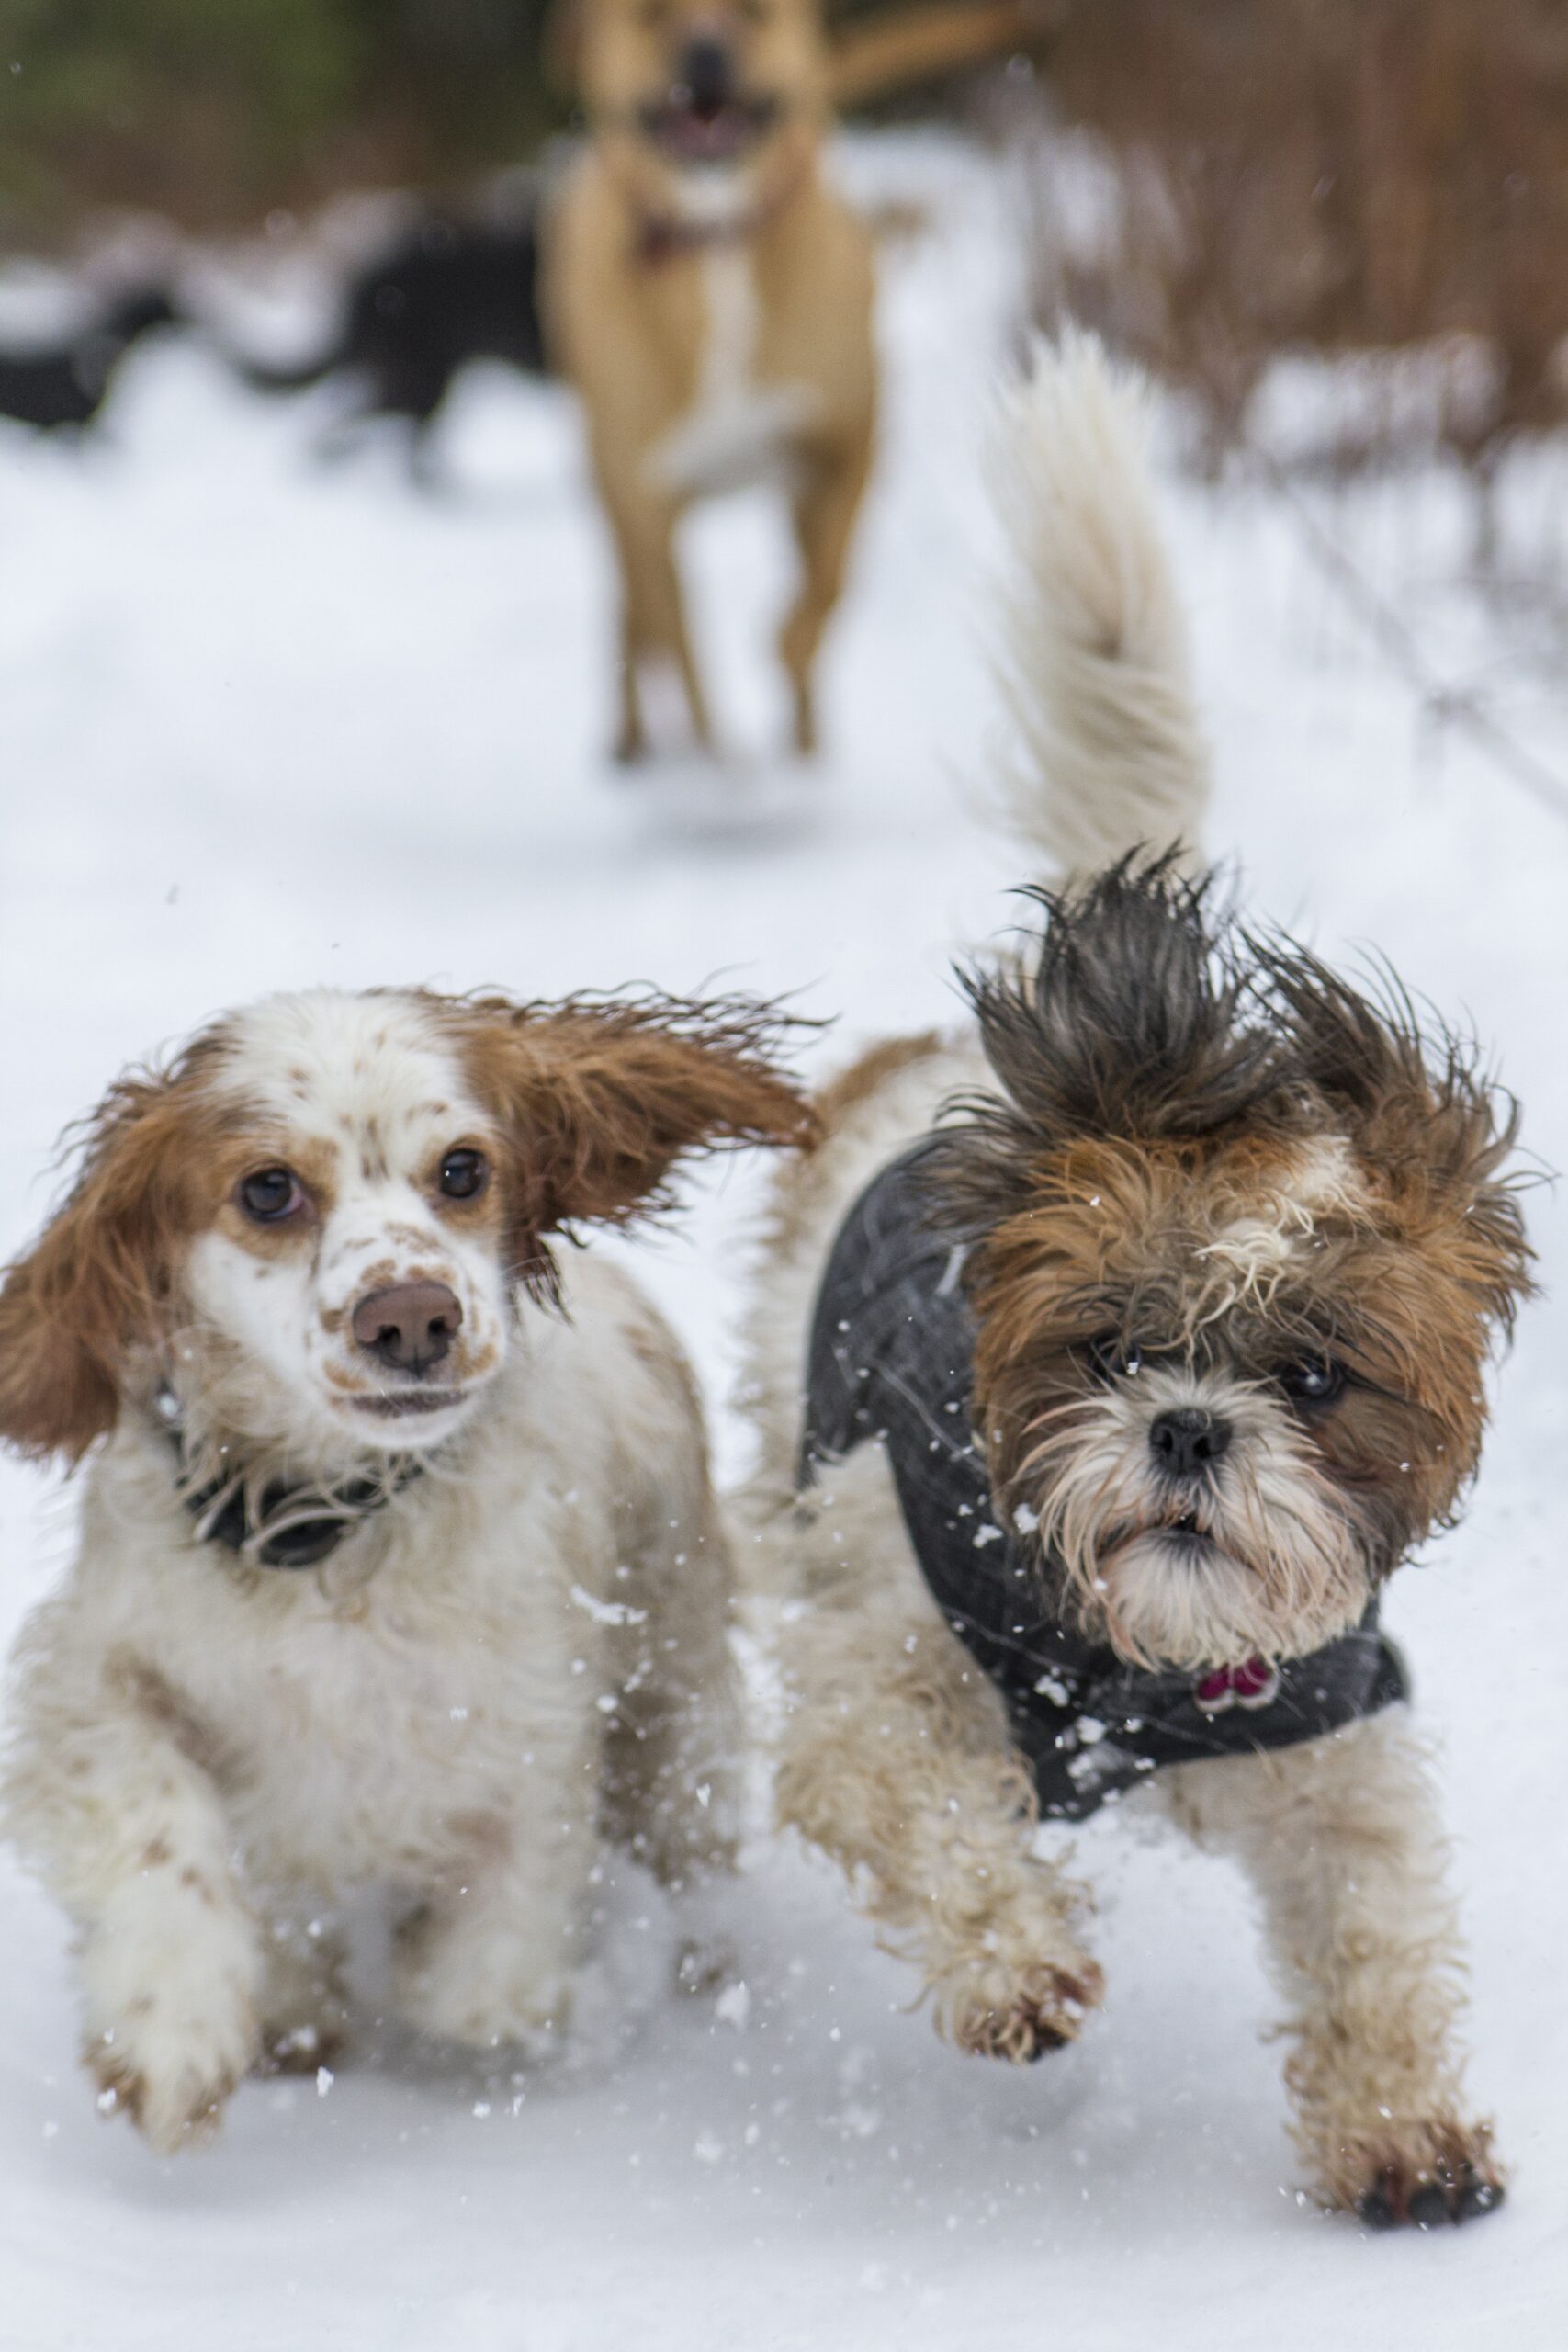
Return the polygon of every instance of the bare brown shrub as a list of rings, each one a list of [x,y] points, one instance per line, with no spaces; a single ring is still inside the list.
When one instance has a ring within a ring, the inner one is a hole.
[[[1102,167],[1086,220],[1069,220],[1060,181],[1044,164],[1033,178],[1034,311],[1045,320],[1066,306],[1099,323],[1124,348],[1197,396],[1213,453],[1235,438],[1262,371],[1281,352],[1386,351],[1446,338],[1472,348],[1439,417],[1439,435],[1468,462],[1485,469],[1510,435],[1558,423],[1567,404],[1559,358],[1568,329],[1568,7],[1560,0],[1079,0],[1049,54],[1048,88],[1063,119],[1095,133]],[[1478,340],[1490,364],[1472,364]]]

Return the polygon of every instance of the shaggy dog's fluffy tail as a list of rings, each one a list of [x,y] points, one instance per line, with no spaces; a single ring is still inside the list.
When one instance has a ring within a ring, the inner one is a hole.
[[[1036,345],[1026,379],[1005,396],[991,466],[994,495],[1010,555],[997,668],[1018,741],[1002,786],[1002,821],[1043,863],[1048,878],[1067,886],[1142,845],[1162,851],[1180,844],[1198,861],[1210,786],[1208,749],[1195,706],[1187,629],[1159,529],[1145,458],[1151,397],[1144,379],[1112,365],[1097,338],[1071,329],[1055,343]]]
[[[995,492],[1011,557],[998,665],[1019,741],[998,817],[1029,849],[1043,878],[1069,888],[1142,845],[1161,853],[1179,844],[1197,865],[1209,786],[1207,749],[1194,707],[1184,620],[1161,540],[1144,457],[1149,398],[1140,379],[1113,368],[1094,338],[1075,334],[1036,350],[1027,380],[1006,396],[995,456]],[[901,1150],[932,1130],[945,1103],[995,1082],[970,1038],[891,1039],[870,1049],[818,1100],[824,1138],[815,1154],[779,1170],[750,1317],[743,1398],[761,1434],[761,1462],[741,1505],[753,1528],[741,1551],[753,1591],[794,1594],[802,1577],[800,1527],[787,1516],[796,1480],[806,1339],[823,1268],[842,1217],[865,1184]]]

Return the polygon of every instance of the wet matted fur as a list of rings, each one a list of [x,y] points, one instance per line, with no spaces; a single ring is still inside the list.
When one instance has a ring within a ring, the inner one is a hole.
[[[1357,1625],[1410,1549],[1452,1516],[1480,1458],[1487,1358],[1529,1287],[1529,1255],[1508,1169],[1515,1113],[1468,1048],[1392,985],[1358,989],[1299,946],[1226,920],[1195,858],[1208,782],[1179,615],[1141,467],[1142,397],[1082,339],[1042,355],[1010,412],[1009,519],[1037,522],[1008,613],[1010,687],[1038,697],[1013,813],[1060,875],[1034,944],[969,977],[976,1025],[966,1036],[879,1044],[822,1098],[825,1143],[779,1182],[753,1318],[748,1386],[762,1438],[754,1558],[769,1591],[788,1597],[778,1636],[787,1703],[777,1775],[778,1815],[844,1865],[863,1907],[919,1971],[940,2031],[964,2048],[1023,2060],[1078,2033],[1102,1986],[1087,1938],[1088,1894],[1036,1845],[1037,1797],[997,1688],[937,1605],[911,1546],[880,1446],[801,1465],[801,1393],[816,1296],[835,1236],[868,1185],[923,1140],[923,1224],[945,1239],[973,1319],[973,1428],[999,1525],[976,1529],[989,1561],[1016,1547],[1061,1619],[1130,1667],[1231,1675],[1303,1657]],[[1426,1753],[1403,1703],[1322,1737],[1159,1770],[1137,1800],[1248,1870],[1287,2013],[1295,2133],[1314,2188],[1377,2223],[1465,2220],[1502,2196],[1489,2126],[1467,2112],[1458,2038],[1464,1962]],[[1179,1475],[1156,1439],[1162,1424],[1202,1441]],[[1141,824],[1173,851],[1136,851]]]

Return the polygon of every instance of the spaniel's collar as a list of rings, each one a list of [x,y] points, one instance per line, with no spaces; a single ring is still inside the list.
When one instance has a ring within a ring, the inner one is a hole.
[[[154,1410],[177,1462],[176,1493],[195,1521],[196,1540],[219,1544],[249,1566],[292,1570],[313,1566],[326,1558],[366,1519],[383,1508],[423,1471],[421,1461],[408,1456],[389,1457],[384,1475],[325,1485],[276,1478],[254,1488],[249,1466],[226,1441],[217,1445],[217,1472],[201,1478],[189,1461],[182,1407],[173,1389],[165,1383],[155,1393]]]

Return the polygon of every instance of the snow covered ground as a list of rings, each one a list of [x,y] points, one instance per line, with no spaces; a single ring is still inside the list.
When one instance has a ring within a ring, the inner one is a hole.
[[[1102,1821],[1078,1840],[1099,1884],[1110,1998],[1077,2052],[1018,2075],[943,2051],[825,1869],[758,1837],[728,1908],[744,1995],[677,2007],[659,1991],[667,1924],[627,1890],[623,1962],[646,2012],[633,2043],[597,2077],[558,2086],[451,2073],[374,2028],[332,2083],[246,2086],[212,2153],[167,2165],[98,2117],[78,2065],[63,1926],[31,1885],[0,1867],[0,2343],[7,2352],[263,2352],[331,2346],[350,2352],[944,2352],[1040,2343],[1076,2352],[1320,2352],[1321,2346],[1559,2346],[1568,2303],[1568,2132],[1562,1982],[1568,1584],[1561,1572],[1568,1306],[1551,1298],[1526,1315],[1467,1524],[1396,1587],[1388,1618],[1413,1655],[1424,1717],[1438,1736],[1474,1956],[1474,2076],[1517,2176],[1502,2217],[1444,2239],[1372,2240],[1299,2198],[1247,1904],[1225,1871]],[[78,454],[0,432],[0,1245],[17,1244],[44,1213],[54,1139],[118,1068],[224,1004],[280,985],[410,980],[543,992],[636,979],[789,989],[838,1029],[807,1049],[823,1068],[863,1035],[946,1014],[949,950],[1005,925],[1018,864],[973,818],[991,720],[977,601],[990,548],[975,464],[987,384],[1013,329],[1005,189],[958,150],[908,141],[855,151],[856,172],[929,193],[934,232],[886,258],[888,418],[882,463],[825,684],[831,755],[818,774],[766,773],[755,814],[705,820],[607,769],[609,575],[563,396],[476,376],[449,419],[450,498],[411,492],[388,447],[327,470],[304,454],[320,403],[259,403],[189,347],[145,348],[125,371],[105,444]],[[1196,617],[1223,776],[1213,846],[1240,858],[1248,902],[1340,956],[1371,944],[1494,1044],[1543,1161],[1568,1157],[1568,831],[1416,709],[1275,505],[1172,485],[1171,512]],[[1342,496],[1331,521],[1451,679],[1480,687],[1536,752],[1568,772],[1568,717],[1545,652],[1456,587],[1466,516],[1451,484],[1419,474]],[[744,503],[705,518],[694,537],[702,630],[721,709],[746,749],[764,752],[783,717],[761,650],[787,573],[776,518]],[[727,1469],[742,1458],[726,1398],[756,1171],[734,1163],[699,1189],[682,1227],[635,1252],[702,1364]],[[12,1464],[0,1471],[0,1633],[49,1587],[71,1544],[71,1493]],[[1564,464],[1538,458],[1509,483],[1516,534],[1561,532]],[[1545,1187],[1530,1202],[1547,1283],[1562,1287],[1562,1207]]]

